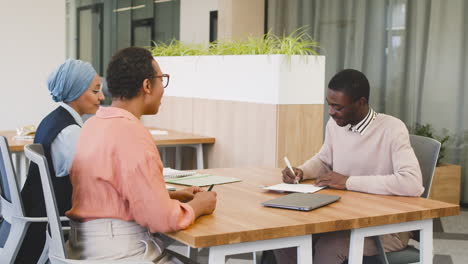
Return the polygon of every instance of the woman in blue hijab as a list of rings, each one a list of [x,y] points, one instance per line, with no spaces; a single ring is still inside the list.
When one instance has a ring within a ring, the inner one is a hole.
[[[72,163],[79,134],[83,122],[81,116],[85,114],[95,114],[104,98],[101,81],[99,77],[91,64],[80,60],[68,59],[50,74],[47,82],[49,90],[53,100],[59,103],[58,107],[43,119],[37,129],[34,142],[42,144],[47,159],[59,211],[62,216],[71,208],[72,187],[69,178],[69,170]],[[27,216],[46,217],[46,212],[39,172],[37,165],[31,164],[25,184],[21,192],[25,212]],[[15,263],[37,263],[44,246],[46,223],[31,223]]]

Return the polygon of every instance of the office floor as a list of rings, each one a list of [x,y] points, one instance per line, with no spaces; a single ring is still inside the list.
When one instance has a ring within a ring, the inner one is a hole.
[[[468,208],[461,208],[460,215],[457,216],[445,217],[441,219],[441,225],[434,221],[434,264],[463,264],[468,263]]]
[[[442,218],[440,222],[434,220],[434,264],[463,264],[468,263],[468,208],[461,208],[460,215]],[[252,264],[252,254],[243,254],[241,255],[237,255],[227,259],[227,264]],[[205,249],[200,251],[198,262],[202,263],[207,263],[208,257],[208,250]],[[186,247],[180,244],[173,244],[170,248],[180,253],[185,254]],[[417,242],[413,241],[412,245],[418,246]]]

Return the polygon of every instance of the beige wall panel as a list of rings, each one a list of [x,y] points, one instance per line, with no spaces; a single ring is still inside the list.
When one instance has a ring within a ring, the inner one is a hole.
[[[286,167],[283,158],[286,154],[293,166],[298,166],[318,152],[322,146],[323,140],[323,105],[278,105],[278,119],[277,123],[278,131],[277,146],[278,144],[277,159],[277,167]]]
[[[276,105],[203,99],[194,99],[194,114],[193,133],[204,135],[208,135],[216,138],[216,144],[205,147],[206,160],[205,164],[210,168],[229,167],[274,167],[276,154]]]
[[[218,32],[218,38],[221,40],[240,40],[245,39],[249,36],[262,36],[264,33],[264,17],[265,9],[264,0],[218,0],[218,10],[219,14],[218,19],[219,23]]]
[[[147,126],[170,129],[183,132],[192,133],[193,127],[192,128],[193,118],[193,98],[175,97],[171,96],[167,96],[162,98],[162,104],[157,115],[149,116],[144,116],[142,119],[144,124]]]
[[[323,139],[323,105],[277,105],[192,98],[172,97],[163,97],[163,103],[158,114],[154,116],[144,116],[143,121],[146,126],[152,126],[208,136],[216,137],[216,143],[212,145],[205,145],[205,167],[210,168],[233,167],[284,167],[283,156],[287,155],[293,165],[297,166],[312,156],[320,149]],[[192,169],[196,166],[192,149],[184,149],[182,168],[187,169]],[[173,164],[173,151],[168,149],[168,163]]]

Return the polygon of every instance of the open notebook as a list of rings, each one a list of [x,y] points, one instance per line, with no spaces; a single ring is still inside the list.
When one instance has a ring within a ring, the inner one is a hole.
[[[163,171],[163,175],[165,179],[169,179],[182,177],[194,175],[197,173],[194,171],[189,171],[177,170],[170,168],[164,168]]]
[[[198,187],[213,185],[215,185],[229,183],[242,181],[240,179],[221,176],[206,174],[196,174],[189,176],[183,177],[170,179],[166,179],[166,183],[177,184],[191,186],[200,186]]]

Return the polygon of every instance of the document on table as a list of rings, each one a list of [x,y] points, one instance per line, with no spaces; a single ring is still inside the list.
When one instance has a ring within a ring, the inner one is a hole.
[[[270,186],[264,187],[265,190],[279,191],[284,192],[288,192],[307,193],[313,193],[325,188],[325,186],[319,187],[316,186],[311,184],[296,184],[280,183],[282,184],[278,184]]]
[[[165,188],[166,186],[166,190],[171,191],[175,191],[176,189],[174,186],[168,185],[166,183]]]
[[[152,135],[168,135],[168,131],[162,130],[155,130],[151,129],[150,132]]]

